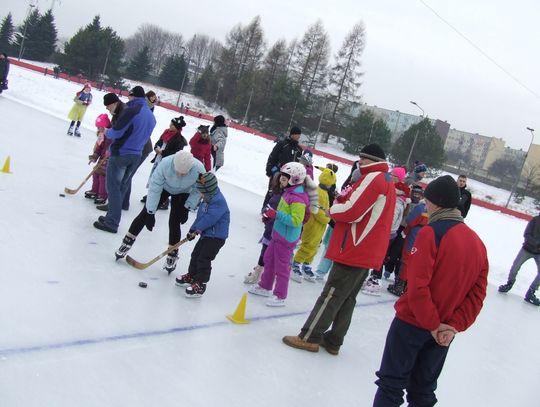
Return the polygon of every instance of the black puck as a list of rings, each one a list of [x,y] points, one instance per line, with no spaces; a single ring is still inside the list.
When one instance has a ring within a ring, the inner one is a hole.
[[[145,288],[147,287],[147,283],[145,282],[139,282],[139,287]]]
[[[61,197],[65,197],[65,194],[60,193],[59,196]]]

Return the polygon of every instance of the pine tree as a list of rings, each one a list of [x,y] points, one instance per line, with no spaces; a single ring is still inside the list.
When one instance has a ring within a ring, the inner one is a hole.
[[[148,76],[150,72],[152,65],[150,61],[149,47],[145,46],[142,50],[137,53],[130,62],[126,70],[126,74],[128,78],[136,80],[144,81]]]
[[[19,50],[19,54],[21,58],[34,59],[38,48],[39,38],[38,28],[41,17],[38,8],[33,8],[30,13],[24,21],[21,27],[19,27],[18,32],[15,37],[14,45],[15,49]],[[24,35],[24,41],[22,40]]]
[[[335,121],[340,105],[343,100],[352,101],[357,98],[358,89],[361,84],[359,80],[361,74],[359,70],[361,63],[360,59],[362,55],[365,45],[365,28],[362,22],[356,24],[346,37],[340,49],[337,54],[335,63],[331,69],[330,84],[333,89],[332,95],[335,104],[332,113],[332,117]]]
[[[436,168],[441,168],[445,159],[445,155],[442,140],[429,120],[427,118],[416,124],[411,125],[399,139],[395,143],[392,150],[392,155],[395,162],[406,163],[413,143],[416,136],[416,141],[410,161],[413,162],[418,160],[424,163],[429,167]]]
[[[206,67],[206,68],[198,79],[195,83],[194,88],[194,95],[201,97],[207,102],[212,103],[216,103],[219,96],[218,91],[218,81],[217,76],[213,69],[211,64]]]
[[[119,68],[122,64],[122,60],[124,53],[124,42],[111,27],[102,28],[99,16],[96,16],[90,24],[81,29],[65,44],[64,53],[59,56],[57,61],[61,68],[72,74],[76,74],[80,73],[91,79],[98,79],[102,73],[115,80],[119,77]]]
[[[0,52],[4,52],[8,54],[11,54],[13,50],[12,46],[12,42],[14,39],[14,33],[15,31],[12,19],[12,14],[8,12],[8,14],[2,21],[0,28]]]
[[[52,10],[48,10],[40,19],[37,27],[36,34],[37,38],[35,48],[33,51],[32,58],[39,61],[48,61],[56,49],[57,35],[57,31]]]
[[[168,57],[165,61],[163,68],[159,76],[158,81],[159,85],[172,89],[176,90],[180,90],[183,80],[184,84],[184,88],[187,84],[189,79],[186,71],[187,69],[187,64],[185,60],[183,55],[173,55]],[[185,74],[185,80],[183,79]]]
[[[344,145],[344,150],[349,153],[354,154],[358,154],[361,149],[367,144],[376,143],[380,145],[387,152],[390,145],[391,135],[391,131],[383,120],[376,118],[370,111],[362,111],[349,125],[344,128],[343,135],[345,140]]]

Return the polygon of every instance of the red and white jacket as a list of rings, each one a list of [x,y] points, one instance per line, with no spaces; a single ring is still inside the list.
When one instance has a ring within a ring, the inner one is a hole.
[[[330,214],[335,223],[333,234],[325,257],[338,263],[361,268],[379,269],[383,262],[387,249],[394,212],[396,197],[395,187],[388,172],[388,164],[384,162],[378,162],[360,167],[361,177],[352,187],[352,191],[345,202],[334,204],[330,209]]]

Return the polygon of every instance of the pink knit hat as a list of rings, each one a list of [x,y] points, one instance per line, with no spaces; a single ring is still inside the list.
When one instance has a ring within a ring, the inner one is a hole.
[[[403,182],[405,178],[406,172],[404,168],[402,167],[396,167],[392,169],[391,174],[396,177],[398,178],[399,182]]]

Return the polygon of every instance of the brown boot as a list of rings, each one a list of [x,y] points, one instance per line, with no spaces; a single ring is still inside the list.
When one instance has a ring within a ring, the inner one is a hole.
[[[312,352],[318,352],[319,350],[319,344],[315,343],[311,343],[304,341],[304,340],[297,336],[284,336],[282,339],[283,343],[294,348],[300,349]]]
[[[326,341],[323,336],[323,340],[321,342],[320,346],[324,348],[329,354],[334,355],[338,355],[339,353],[339,347],[337,346],[332,345],[327,342]]]

